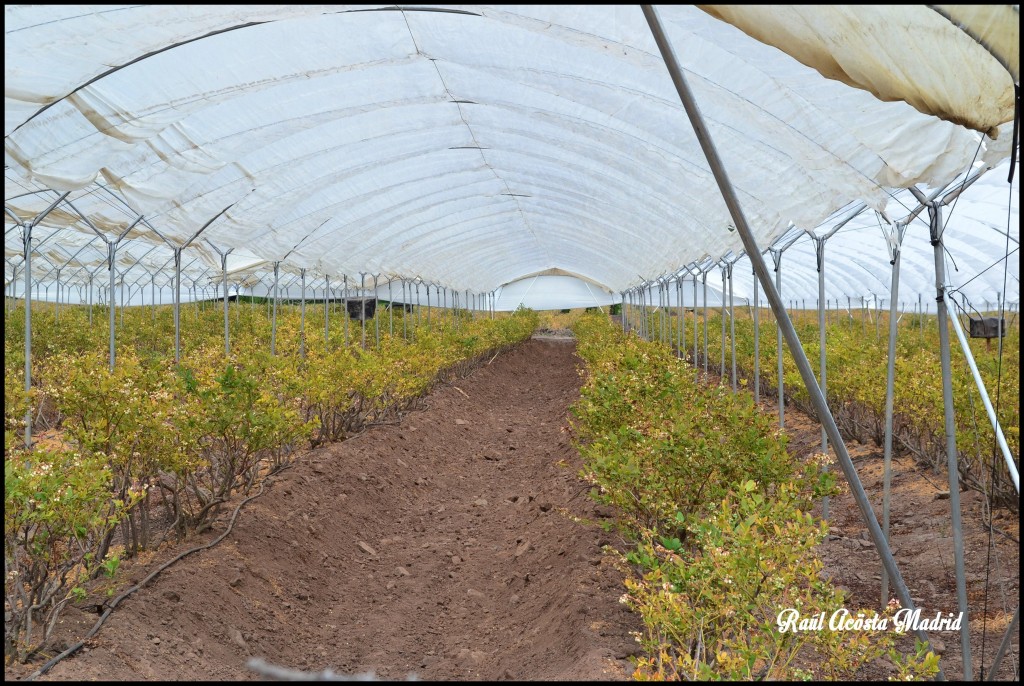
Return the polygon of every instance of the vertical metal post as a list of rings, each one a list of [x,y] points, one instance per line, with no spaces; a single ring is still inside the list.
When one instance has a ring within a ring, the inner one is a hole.
[[[818,277],[818,300],[819,356],[819,383],[822,396],[827,401],[826,363],[826,325],[824,308],[825,294],[824,275],[825,238],[817,237],[812,237],[815,248]],[[822,421],[821,436],[822,453],[828,456],[828,436]],[[822,500],[822,519],[828,519],[830,499],[826,495]],[[828,464],[823,465],[823,471],[828,471]]]
[[[685,319],[684,296],[683,297],[684,287],[683,278],[680,274],[676,282],[676,288],[678,301],[679,321],[679,336],[678,357],[683,360],[686,355],[686,334]]]
[[[329,310],[330,288],[329,276],[325,274],[325,292],[324,307],[325,329],[325,350],[329,349],[328,343],[329,339]]]
[[[874,300],[874,313],[875,321],[876,337],[876,341],[880,340],[880,307],[878,299],[877,294],[873,294]]]
[[[922,304],[922,294],[918,292],[918,304],[919,314],[920,334],[922,341],[924,337],[924,310]]]
[[[949,497],[952,519],[956,581],[957,587],[958,609],[961,613],[961,648],[965,680],[973,680],[964,561],[964,548],[961,515],[959,481],[951,374],[950,351],[945,292],[944,256],[942,244],[941,203],[932,201],[928,206],[931,243],[934,249],[937,312],[943,392]]]
[[[754,348],[754,388],[755,404],[759,403],[760,397],[760,376],[759,353],[759,286],[755,273],[754,275],[754,305],[753,314]]]
[[[414,340],[418,340],[418,336],[421,318],[420,297],[420,292],[419,290],[420,282],[416,280],[415,285],[416,296],[415,299],[415,314],[416,318],[414,330]]]
[[[379,348],[380,342],[379,320],[377,308],[378,304],[377,288],[378,286],[378,275],[373,275],[374,281],[374,308],[373,306],[374,316],[375,348]]]
[[[115,273],[116,242],[107,242],[108,254],[109,284],[109,299],[108,303],[109,319],[109,371],[113,374],[115,367],[115,322],[116,302]]]
[[[388,308],[389,312],[389,336],[394,337],[393,315],[394,311],[393,300],[393,278],[389,277],[388,284],[389,300],[389,304]]]
[[[698,365],[698,334],[697,309],[696,305],[697,301],[697,275],[693,272],[692,303],[693,307],[692,310],[693,316],[692,320],[693,328],[693,364],[695,368],[695,379],[699,376]]]
[[[729,289],[729,309],[730,331],[731,369],[731,383],[733,392],[737,393],[737,376],[736,359],[735,336],[734,302],[733,285],[733,263],[729,263],[727,267],[728,271]]]
[[[704,372],[706,376],[709,368],[708,355],[708,318],[709,314],[708,310],[707,293],[707,280],[708,270],[702,273],[703,295],[703,307],[704,311],[703,332],[703,345],[704,349],[703,362]]]
[[[278,306],[279,286],[279,261],[273,262],[273,272],[274,276],[273,289],[272,320],[271,354],[276,356],[276,330]]]
[[[403,317],[402,321],[403,327],[403,339],[408,341],[408,313],[406,307],[408,299],[406,295],[406,282],[403,277],[402,284],[403,306]]]
[[[173,249],[173,255],[175,271],[174,284],[174,295],[173,316],[175,331],[175,365],[180,364],[180,294],[181,248],[177,247]]]
[[[685,78],[653,7],[645,4],[642,9],[668,68],[690,122],[707,159],[748,254],[772,308],[782,327],[789,347],[806,386],[812,403],[819,415],[826,422],[843,470],[882,562],[889,570],[902,605],[912,611],[916,608],[900,574],[862,485],[825,400],[815,383],[814,374],[794,329],[785,312],[778,294],[772,287],[770,277],[734,191],[687,84]],[[917,629],[914,633],[925,642],[928,635]],[[944,678],[940,667],[939,678]]]
[[[724,264],[721,269],[722,273],[721,310],[721,337],[720,341],[721,351],[721,355],[720,384],[724,383],[726,372],[726,328],[727,306],[726,298],[727,288],[727,268]]]
[[[366,273],[360,272],[361,279],[359,287],[361,308],[361,312],[360,316],[361,322],[361,346],[364,351],[366,348],[366,311],[365,306],[366,302],[365,289],[365,277]]]
[[[59,324],[60,306],[61,289],[60,280],[60,273],[61,269],[58,268],[56,271],[56,290],[55,313],[55,322]]]
[[[31,319],[31,236],[33,226],[29,223],[23,223],[22,227],[25,292],[24,358],[24,380],[26,396],[30,398],[31,384],[31,340],[32,336]],[[25,429],[24,440],[26,448],[32,448],[32,410],[30,402],[25,415]]]
[[[226,357],[230,355],[229,307],[229,287],[227,279],[227,255],[230,250],[221,255],[222,280],[223,290],[224,335],[225,353]]]
[[[776,313],[777,343],[777,386],[780,428],[785,428],[784,372],[783,349],[783,339],[782,326]],[[782,250],[776,249],[770,249],[770,253],[773,260],[777,294],[782,295],[781,270]]]
[[[350,342],[349,328],[348,301],[349,292],[347,282],[347,273],[343,277],[343,287],[341,300],[343,313],[343,318],[344,337],[346,348],[349,346]]]
[[[898,222],[886,237],[889,247],[891,269],[890,310],[885,407],[885,425],[883,467],[883,515],[882,528],[886,541],[890,540],[891,466],[893,437],[894,397],[895,363],[897,328],[896,303],[898,299],[901,249],[901,244],[906,226]],[[883,568],[881,575],[880,607],[884,608],[889,600],[889,580],[887,571]]]
[[[431,284],[426,284],[427,308],[427,314],[426,316],[428,329],[430,327],[431,321],[431,309],[430,288]]]
[[[304,359],[306,356],[304,322],[305,324],[305,309],[306,273],[306,268],[300,269],[301,284],[300,307],[300,357]]]

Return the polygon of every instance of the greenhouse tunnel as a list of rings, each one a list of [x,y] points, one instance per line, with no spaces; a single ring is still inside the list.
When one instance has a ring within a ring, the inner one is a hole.
[[[1010,317],[1019,309],[1019,6],[157,6],[6,6],[5,11],[5,286],[9,308],[17,301],[107,305],[118,307],[224,300],[248,295],[307,303],[375,297],[391,303],[466,308],[486,316],[523,307],[542,310],[623,305],[622,326],[651,337],[645,312],[679,309],[679,326],[696,327],[698,310],[744,308],[779,321],[779,349],[760,353],[769,369],[787,341],[822,420],[822,446],[835,448],[892,585],[906,608],[913,602],[824,400],[824,327],[817,366],[800,351],[786,311],[814,311],[818,318],[857,311],[938,314],[945,361],[960,353],[966,315]],[[949,461],[952,520],[959,526],[955,447]],[[1019,495],[1016,461],[1003,442],[1002,453]],[[968,611],[962,569],[958,562],[959,610]],[[28,347],[32,306],[24,308]],[[970,651],[965,642],[965,673],[971,677]]]

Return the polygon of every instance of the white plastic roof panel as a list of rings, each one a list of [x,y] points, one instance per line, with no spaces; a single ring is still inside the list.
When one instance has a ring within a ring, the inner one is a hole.
[[[73,207],[63,202],[32,233],[45,258],[33,264],[33,278],[53,279],[52,265],[82,249],[74,264],[102,264],[106,251],[93,226],[111,240],[144,214],[118,248],[118,265],[131,281],[141,271],[167,269],[172,247],[186,244],[187,279],[221,280],[219,251],[229,250],[229,284],[247,277],[265,284],[275,261],[286,274],[353,281],[360,272],[414,278],[481,293],[546,272],[543,303],[577,302],[578,283],[549,274],[552,269],[580,275],[617,293],[686,265],[739,252],[741,244],[639,6],[170,6],[7,6],[5,10],[5,202],[8,212],[28,221],[67,190]],[[841,6],[665,6],[658,9],[754,232],[764,250],[792,226],[823,232],[834,213],[859,200],[869,210],[827,244],[829,298],[886,293],[888,260],[874,209],[896,219],[909,212],[899,188],[945,186],[979,162],[990,167],[1008,158],[1019,35],[1016,6]],[[1005,252],[998,229],[1019,237],[1019,219],[1003,173],[967,190],[952,214],[966,218],[946,239],[957,268],[949,278],[991,296],[1003,286],[1001,269],[980,273]],[[813,254],[798,244],[786,253],[784,291],[817,293]],[[904,262],[921,267],[919,282],[908,275],[905,292],[927,292],[930,246],[917,237],[909,231]],[[19,229],[5,213],[6,280],[16,275],[22,249]],[[61,278],[84,284],[89,270],[62,271]]]

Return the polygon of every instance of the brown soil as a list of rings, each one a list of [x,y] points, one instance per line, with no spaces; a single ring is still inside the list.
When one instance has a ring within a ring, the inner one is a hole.
[[[892,464],[890,511],[890,538],[894,559],[923,618],[958,612],[948,480],[944,471],[936,475],[930,467],[918,464],[911,454],[895,454]],[[978,678],[984,640],[984,662],[986,674],[1019,601],[1019,520],[1011,512],[994,511],[991,555],[984,495],[976,491],[960,492],[972,658],[974,678]],[[881,602],[881,563],[846,481],[839,475],[843,493],[830,501],[830,537],[818,548],[827,574],[848,592],[847,609],[879,609]],[[845,443],[878,519],[882,523],[883,448],[850,440]],[[801,412],[787,406],[785,420],[791,453],[801,458],[821,452],[821,425]],[[942,653],[940,663],[947,680],[964,678],[959,631],[928,632],[934,646]],[[1019,663],[1019,629],[996,677],[1001,680],[1015,680]],[[885,681],[892,672],[889,664],[873,664],[861,669],[860,678]],[[763,401],[764,411],[777,416],[777,399]],[[906,638],[899,643],[904,652],[912,652],[913,638]],[[988,588],[988,614],[983,613]],[[895,598],[891,580],[888,598]],[[820,504],[813,514],[821,516]]]
[[[353,439],[306,453],[242,511],[236,529],[217,547],[186,558],[122,604],[84,651],[58,665],[45,678],[64,680],[252,679],[257,676],[244,665],[251,656],[294,669],[352,674],[373,670],[380,678],[463,679],[626,679],[632,671],[628,659],[639,648],[629,633],[640,629],[640,621],[617,602],[624,589],[619,574],[599,550],[623,542],[578,518],[602,520],[611,514],[588,500],[578,458],[565,433],[567,406],[577,398],[580,382],[571,341],[534,340],[449,386],[439,388],[398,426],[379,426]],[[926,615],[956,611],[949,501],[935,498],[948,482],[905,456],[893,460],[892,543],[901,572]],[[1019,598],[1019,527],[1016,517],[996,512],[991,558],[980,496],[966,491],[962,495],[975,674],[980,660],[986,568],[989,572],[985,666],[989,665]],[[880,565],[848,489],[831,503],[833,530],[820,549],[830,577],[850,592],[849,609],[878,606]],[[881,518],[881,448],[849,442],[850,453]],[[139,580],[160,561],[220,533],[227,516],[211,532],[124,565],[117,575],[122,588]],[[819,451],[820,426],[805,415],[787,406],[786,424],[793,452],[802,457]],[[58,648],[78,640],[97,620],[89,601],[66,610],[56,633]],[[947,679],[961,676],[959,634],[939,631]],[[1019,631],[997,677],[1012,680],[1019,655]],[[892,672],[887,664],[873,664],[857,676],[883,680]],[[21,678],[42,664],[7,668],[6,678]],[[765,412],[776,413],[774,400],[764,401]]]
[[[602,555],[601,546],[617,542],[597,526],[578,523],[573,518],[599,519],[609,513],[594,505],[578,475],[581,465],[565,431],[568,406],[578,397],[580,382],[571,343],[532,341],[427,397],[424,410],[409,413],[398,426],[379,426],[353,439],[309,452],[273,480],[265,494],[245,507],[232,534],[216,547],[183,559],[119,606],[85,651],[60,663],[44,677],[62,680],[255,679],[245,662],[252,656],[288,668],[349,674],[373,671],[381,678],[402,679],[414,672],[420,679],[625,679],[631,671],[627,658],[639,649],[630,631],[639,629],[639,621],[617,600],[623,591],[621,574]],[[61,636],[70,642],[94,624],[97,615],[69,607],[62,616]],[[140,565],[124,566],[117,577],[139,580],[146,574]]]

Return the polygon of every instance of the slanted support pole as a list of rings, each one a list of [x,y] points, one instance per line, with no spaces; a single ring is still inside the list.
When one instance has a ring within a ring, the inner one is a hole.
[[[643,4],[642,9],[670,73],[685,110],[721,191],[726,204],[774,313],[784,331],[785,338],[806,386],[813,406],[818,414],[827,424],[827,429],[839,457],[839,461],[883,565],[888,568],[902,606],[912,611],[916,608],[896,564],[832,415],[816,382],[813,372],[790,320],[787,316],[778,293],[773,288],[769,274],[735,192],[712,141],[653,6]],[[930,643],[924,631],[915,629],[915,634],[923,641]],[[945,679],[940,667],[938,678]]]
[[[936,295],[943,393],[949,496],[951,512],[958,608],[961,613],[961,648],[964,680],[973,680],[965,573],[963,532],[961,518],[960,494],[951,374],[950,350],[945,293],[944,253],[942,243],[941,203],[932,201],[928,206],[931,243],[934,249]]]
[[[906,225],[898,222],[884,235],[888,244],[891,268],[890,310],[885,408],[885,424],[883,470],[883,516],[882,527],[886,540],[890,541],[891,466],[893,443],[894,395],[896,341],[897,330],[896,303],[898,299],[901,249],[901,245],[906,229]],[[887,571],[883,568],[881,575],[881,588],[880,607],[884,608],[889,600],[889,580]]]
[[[1004,457],[1008,471],[1019,495],[1019,472],[986,389],[984,382],[979,372],[969,345],[957,315],[948,316],[948,321],[952,324],[979,392],[982,401],[994,430],[998,445]]]

